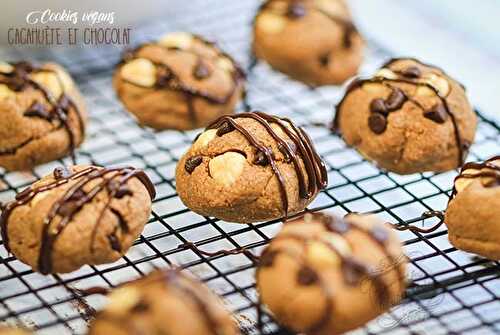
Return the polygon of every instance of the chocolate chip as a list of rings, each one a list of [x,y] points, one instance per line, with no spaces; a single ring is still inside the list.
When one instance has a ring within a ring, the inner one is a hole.
[[[330,59],[330,53],[328,53],[321,55],[319,58],[319,62],[321,66],[326,67],[329,65]]]
[[[160,87],[162,87],[167,86],[172,79],[173,78],[173,74],[172,73],[167,67],[163,66],[159,66],[157,69],[156,74],[156,85]]]
[[[66,179],[70,177],[71,175],[71,171],[66,167],[58,167],[53,170],[53,174],[54,178],[58,180],[61,179]]]
[[[376,98],[375,100],[374,98],[370,104],[370,111],[373,113],[379,113],[385,115],[389,114],[384,100],[380,98]]]
[[[48,110],[42,103],[38,102],[34,102],[24,113],[23,115],[27,117],[37,117],[49,120],[51,119],[51,114]]]
[[[424,117],[425,117],[435,122],[440,124],[444,123],[447,119],[448,115],[446,109],[443,104],[439,103],[433,106],[430,110],[424,113]]]
[[[368,120],[368,124],[371,130],[376,134],[382,134],[385,130],[387,126],[387,120],[385,116],[379,113],[372,113],[369,118]]]
[[[410,78],[418,78],[421,76],[421,72],[419,68],[415,66],[408,66],[408,67],[402,70],[401,71],[400,73],[404,76]]]
[[[234,130],[235,129],[233,125],[228,121],[225,121],[225,122],[221,124],[216,133],[217,136],[221,136],[230,132]]]
[[[253,163],[257,165],[263,166],[267,166],[269,163],[269,161],[265,153],[261,151],[257,151]]]
[[[319,278],[318,274],[311,268],[308,266],[302,266],[299,271],[297,275],[297,280],[298,284],[305,286],[308,286],[318,282]]]
[[[259,266],[262,267],[269,267],[273,265],[274,260],[278,254],[278,251],[276,250],[273,250],[269,251],[265,251],[261,256],[259,260]]]
[[[402,90],[398,88],[393,88],[392,92],[391,93],[385,102],[387,109],[391,111],[399,109],[404,103],[406,99],[406,97]]]
[[[198,156],[194,156],[187,159],[185,163],[185,169],[190,175],[194,170],[195,168],[201,164],[203,160],[202,156],[196,155]]]
[[[16,71],[28,73],[32,72],[34,69],[34,65],[29,62],[25,61],[21,61],[14,64],[13,64],[15,68]]]
[[[107,236],[107,237],[111,247],[114,251],[121,252],[122,250],[121,244],[116,235],[114,233]]]
[[[307,11],[305,7],[302,3],[296,2],[292,3],[288,6],[287,16],[291,18],[299,18],[305,16],[307,13]]]
[[[131,311],[134,313],[140,313],[145,312],[149,310],[150,306],[147,302],[142,299],[132,307]]]
[[[207,65],[202,61],[199,61],[194,68],[193,73],[193,75],[196,79],[201,80],[206,78],[210,76],[211,72]]]

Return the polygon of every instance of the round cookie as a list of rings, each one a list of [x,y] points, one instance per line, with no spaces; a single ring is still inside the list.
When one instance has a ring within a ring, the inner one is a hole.
[[[315,150],[312,142],[303,129],[294,125],[290,120],[273,116],[259,112],[253,112],[221,117],[198,136],[191,147],[178,163],[176,170],[176,189],[184,204],[198,214],[215,217],[232,222],[249,223],[285,217],[301,211],[313,200],[319,191],[327,185],[327,173],[323,162]]]
[[[205,335],[209,334],[218,335],[236,335],[240,333],[234,321],[221,302],[206,286],[176,270],[156,270],[145,277],[121,286],[110,293],[108,303],[104,310],[98,313],[90,328],[89,335],[102,334],[115,335],[138,334]]]
[[[125,253],[142,231],[151,211],[151,201],[155,195],[154,187],[144,172],[130,167],[122,168],[104,168],[92,166],[74,166],[69,168],[56,168],[53,173],[42,178],[18,194],[14,200],[6,205],[0,218],[2,238],[5,247],[20,260],[43,274],[71,272],[86,264],[101,264],[115,261]]]
[[[356,74],[363,57],[364,42],[354,25],[348,8],[344,0],[267,0],[260,8],[254,20],[253,33],[254,33],[253,48],[256,57],[269,63],[273,68],[286,74],[292,78],[303,82],[311,86],[339,84]]]
[[[457,168],[462,165],[476,132],[477,118],[466,96],[463,86],[436,67],[409,58],[391,59],[370,79],[356,79],[348,85],[345,95],[337,106],[334,124],[335,130],[339,131],[347,144],[356,148],[365,158],[376,162],[379,167],[400,174],[408,174],[427,171],[441,172]]]
[[[477,254],[493,260],[500,260],[500,162],[500,156],[496,156],[482,163],[468,163],[464,165],[460,173],[455,180],[452,196],[445,214],[445,222],[448,228],[449,240],[456,248]]]
[[[406,258],[402,252],[401,243],[393,231],[372,216],[348,215],[343,219],[319,213],[308,213],[303,217],[286,223],[283,228],[263,252],[257,272],[257,287],[261,302],[267,305],[279,323],[299,333],[322,335],[340,334],[361,326],[384,312],[399,302],[405,289],[405,278]]]
[[[43,64],[39,66],[26,62],[10,63],[0,62],[0,112],[3,120],[0,124],[0,166],[8,170],[24,170],[71,154],[74,161],[74,150],[83,142],[86,123],[86,110],[81,96],[75,84],[67,72],[59,65],[52,63]]]
[[[244,73],[230,56],[222,51],[213,43],[207,41],[198,36],[187,33],[178,32],[165,35],[158,41],[141,45],[134,50],[125,53],[113,76],[113,84],[118,96],[129,111],[133,113],[141,124],[157,129],[192,129],[206,126],[221,115],[232,114],[237,103],[244,93]]]

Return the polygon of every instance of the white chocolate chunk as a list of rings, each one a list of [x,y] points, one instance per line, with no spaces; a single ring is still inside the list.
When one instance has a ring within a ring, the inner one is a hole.
[[[234,69],[232,61],[229,58],[225,57],[221,57],[217,59],[217,66],[221,69],[225,71],[230,72]]]
[[[387,68],[383,68],[379,70],[378,70],[375,75],[376,77],[380,77],[388,79],[397,79],[398,77],[398,75],[389,69]]]
[[[282,16],[273,13],[267,12],[262,12],[257,18],[256,25],[257,29],[259,29],[266,33],[271,34],[275,34],[283,31],[287,22],[286,18]]]
[[[190,48],[193,42],[193,37],[191,34],[184,32],[172,32],[162,36],[158,42],[160,45],[171,48],[188,49]]]
[[[13,72],[14,68],[13,66],[6,62],[0,62],[0,73],[8,74],[9,73]]]
[[[454,186],[456,191],[459,192],[463,191],[469,184],[473,182],[474,178],[458,178],[455,182]],[[478,174],[482,170],[471,169],[467,169],[460,174],[465,175],[474,175]]]
[[[433,73],[429,73],[424,77],[424,81],[433,87],[438,91],[440,96],[444,97],[448,94],[450,89],[448,81],[443,77],[435,74]]]
[[[198,150],[204,147],[210,143],[216,136],[217,130],[215,129],[210,129],[205,131],[198,137],[198,138],[193,145],[193,150]]]
[[[231,187],[241,175],[245,167],[248,163],[243,155],[239,153],[235,152],[227,152],[223,154],[211,159],[209,163],[209,171],[212,178],[217,182],[221,184],[225,187]]]
[[[130,82],[138,85],[147,87],[151,87],[155,84],[156,80],[156,67],[150,60],[142,58],[137,58],[125,64],[121,68],[120,73],[122,78]]]
[[[124,287],[113,290],[109,297],[109,301],[106,307],[107,311],[113,314],[125,314],[140,301],[140,294],[138,290],[134,288],[128,287]]]

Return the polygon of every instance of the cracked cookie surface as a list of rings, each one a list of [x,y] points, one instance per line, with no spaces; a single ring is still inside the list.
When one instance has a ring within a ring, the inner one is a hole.
[[[73,156],[75,148],[81,144],[84,138],[86,123],[86,112],[83,100],[74,82],[65,70],[59,65],[52,63],[43,64],[39,66],[26,62],[0,63],[0,113],[4,121],[0,123],[0,166],[10,170],[22,170],[63,157],[69,154]]]
[[[113,77],[113,85],[119,98],[130,112],[134,114],[141,124],[157,129],[192,129],[206,126],[221,115],[232,114],[236,105],[244,93],[244,73],[230,56],[222,51],[213,43],[206,41],[202,37],[188,33],[178,32],[168,34],[155,42],[143,44],[134,50],[126,52]]]
[[[235,335],[240,334],[235,322],[225,308],[220,300],[203,284],[176,270],[156,270],[145,277],[120,286],[111,292],[107,305],[103,311],[99,312],[91,325],[89,334],[124,334],[158,334],[209,335]]]
[[[348,85],[344,96],[336,108],[334,127],[342,136],[347,144],[356,148],[366,159],[374,161],[381,168],[401,174],[408,174],[427,171],[440,172],[461,167],[474,138],[477,124],[477,118],[466,96],[464,88],[440,69],[411,58],[390,59],[372,78],[357,78]]]
[[[342,219],[322,213],[306,213],[303,217],[285,223],[282,229],[262,253],[256,276],[260,301],[266,305],[279,323],[299,333],[323,335],[341,334],[361,326],[381,314],[400,301],[406,286],[406,258],[403,253],[400,241],[394,232],[373,216],[349,215]]]
[[[259,9],[254,20],[253,32],[254,36],[253,45],[253,50],[257,58],[264,60],[277,70],[311,86],[339,84],[356,74],[362,59],[364,43],[353,23],[346,3],[342,0],[268,0]]]
[[[273,116],[259,112],[253,112],[221,117],[198,136],[191,147],[178,163],[176,170],[176,186],[178,194],[185,205],[198,214],[217,217],[226,221],[248,223],[279,218],[294,214],[303,210],[327,184],[327,173],[323,162],[315,150],[312,142],[303,129],[294,125],[290,120]]]
[[[154,188],[149,179],[142,171],[132,168],[104,168],[92,166],[74,166],[67,168],[56,168],[53,173],[42,178],[18,194],[15,199],[4,207],[0,219],[2,238],[5,247],[20,260],[42,274],[71,272],[87,264],[100,264],[113,262],[125,253],[142,231],[151,211],[151,201],[155,196]]]
[[[445,214],[445,223],[448,228],[449,240],[456,248],[480,255],[493,260],[500,260],[500,175],[500,156],[496,156],[481,163],[468,163],[464,165],[459,175],[456,177],[452,196]]]

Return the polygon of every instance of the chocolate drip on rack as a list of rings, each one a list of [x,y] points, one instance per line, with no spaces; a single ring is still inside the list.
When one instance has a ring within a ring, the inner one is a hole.
[[[233,96],[234,92],[240,87],[245,79],[245,74],[241,67],[226,53],[220,50],[215,43],[208,41],[197,35],[193,35],[193,38],[201,42],[214,49],[217,53],[217,57],[223,57],[229,60],[233,67],[231,74],[233,81],[233,86],[224,97],[216,97],[205,91],[199,90],[185,84],[179,77],[171,67],[164,63],[154,62],[150,60],[155,66],[157,70],[157,77],[153,88],[157,90],[168,89],[181,92],[185,95],[188,112],[193,123],[196,123],[196,112],[194,106],[194,98],[201,98],[213,104],[217,104],[222,105],[228,103]],[[172,51],[192,53],[197,57],[197,61],[192,73],[192,76],[198,80],[202,80],[211,76],[210,70],[204,62],[203,56],[189,49],[181,49],[173,47],[166,47],[154,42],[145,43],[132,50],[126,51],[122,57],[122,59],[118,65],[120,66],[136,58],[139,51],[148,46],[160,46]],[[129,83],[138,86],[138,84],[127,81]]]
[[[258,122],[277,143],[284,155],[286,160],[293,163],[297,177],[299,186],[299,196],[303,199],[309,199],[313,197],[322,189],[326,187],[328,179],[326,168],[320,157],[315,150],[311,140],[302,128],[295,126],[288,118],[280,118],[260,112],[250,112],[229,116],[223,116],[207,127],[207,129],[218,129],[217,134],[219,136],[230,131],[235,130],[244,136],[251,145],[255,147],[257,151],[255,164],[262,165],[270,165],[280,185],[280,193],[285,217],[288,217],[288,207],[289,203],[286,191],[286,185],[284,177],[278,167],[275,156],[270,148],[263,145],[258,138],[253,135],[235,120],[242,118],[250,118]],[[284,139],[280,137],[276,131],[270,125],[275,124],[292,140],[293,146]],[[306,177],[300,165],[300,159],[304,164],[308,183],[306,186]]]
[[[359,226],[348,216],[343,219],[338,218],[321,213],[307,213],[304,215],[311,215],[314,220],[318,220],[324,227],[329,232],[342,236],[344,236],[353,230],[359,231],[369,237],[373,242],[377,244],[382,252],[390,262],[390,268],[386,271],[378,271],[369,265],[353,256],[347,256],[342,253],[333,245],[318,238],[317,242],[323,243],[338,256],[341,261],[341,268],[344,280],[349,285],[358,285],[362,279],[367,278],[372,282],[378,302],[386,306],[391,303],[390,298],[390,289],[388,285],[381,276],[388,271],[395,270],[401,283],[404,283],[405,275],[401,266],[400,260],[391,253],[388,249],[387,244],[389,240],[389,233],[382,228],[375,228],[367,230]],[[304,331],[306,333],[315,333],[320,331],[330,323],[332,314],[334,307],[334,300],[335,296],[319,273],[310,273],[315,270],[308,266],[306,260],[302,254],[299,258],[295,253],[291,253],[286,249],[273,249],[267,248],[263,253],[261,257],[259,271],[260,267],[268,267],[272,266],[275,258],[281,254],[287,255],[293,259],[297,259],[302,265],[301,269],[307,269],[307,271],[299,271],[297,280],[308,285],[317,284],[321,288],[325,295],[326,306],[320,318],[314,324]],[[283,235],[278,235],[275,240],[289,239],[297,241],[307,248],[308,238],[297,234],[287,234]],[[300,278],[305,275],[308,278]]]
[[[456,144],[458,152],[458,166],[463,165],[465,157],[470,145],[467,141],[462,139],[457,121],[444,95],[443,97],[435,87],[425,82],[420,82],[416,80],[414,71],[410,75],[406,74],[404,75],[400,72],[394,72],[400,76],[394,79],[380,77],[366,78],[368,79],[357,78],[350,82],[346,89],[345,94],[335,108],[336,111],[333,123],[332,130],[336,132],[340,132],[340,125],[341,109],[342,105],[349,93],[367,83],[378,83],[390,87],[394,91],[398,92],[398,103],[400,108],[406,99],[414,103],[423,110],[425,117],[430,119],[437,123],[445,123],[447,116],[450,117],[453,127]],[[404,83],[427,87],[434,92],[435,96],[440,99],[441,104],[434,106],[427,112],[419,102],[403,93],[401,89],[394,87],[389,83]],[[374,99],[370,105],[371,113],[369,123],[371,128],[376,134],[380,134],[385,130],[387,113],[396,110],[392,108],[387,108],[387,102],[382,99]],[[382,68],[391,64],[398,59],[394,59]]]
[[[42,118],[50,122],[57,120],[61,126],[63,126],[68,134],[70,155],[74,164],[76,164],[75,154],[74,154],[76,143],[76,135],[70,127],[68,117],[69,110],[73,109],[77,115],[81,136],[84,137],[84,125],[82,116],[77,106],[69,96],[64,93],[64,87],[56,71],[37,67],[27,61],[10,64],[13,68],[13,72],[0,74],[0,83],[5,85],[15,92],[20,92],[30,87],[42,93],[45,99],[51,105],[51,110],[46,110],[43,104],[39,102],[35,102],[24,112],[24,116],[29,117],[37,117]],[[29,74],[44,72],[53,73],[57,78],[62,90],[61,96],[57,99],[44,87],[31,78]],[[33,140],[32,138],[17,146],[0,153],[0,155],[5,154],[13,154],[19,149]]]
[[[43,224],[40,252],[38,262],[39,271],[44,275],[52,272],[52,251],[54,244],[67,226],[84,205],[88,204],[98,193],[105,189],[109,192],[109,197],[102,210],[93,229],[92,236],[92,247],[103,215],[106,210],[110,209],[111,200],[117,197],[129,179],[136,178],[147,188],[152,200],[156,196],[153,184],[143,171],[129,167],[123,168],[100,168],[91,166],[73,173],[58,168],[54,170],[54,181],[39,187],[29,187],[17,195],[14,201],[10,202],[1,214],[0,222],[2,237],[5,247],[9,251],[8,226],[8,219],[14,209],[31,201],[36,195],[56,188],[71,181],[77,180],[65,193],[62,197],[53,204]],[[101,179],[99,183],[87,192],[82,189],[89,183],[97,179]],[[52,223],[57,216],[61,218],[54,227]],[[117,244],[110,240],[112,248],[116,250]],[[125,224],[119,220],[119,225],[123,228]],[[111,177],[107,176],[112,173]]]
[[[422,214],[421,218],[423,220],[436,217],[440,220],[435,224],[428,228],[421,228],[412,224],[403,225],[399,225],[390,223],[387,223],[395,229],[399,231],[405,231],[407,230],[418,233],[424,233],[424,234],[433,232],[437,230],[444,222],[445,214],[443,211],[437,211],[433,210],[431,211],[427,211]]]
[[[199,248],[195,243],[191,242],[187,242],[178,246],[178,248],[188,249],[188,248],[205,256],[209,257],[213,257],[233,255],[243,254],[250,258],[253,262],[257,262],[261,259],[259,257],[254,255],[249,249],[245,247],[241,247],[233,249],[223,249],[212,252],[205,251]]]

